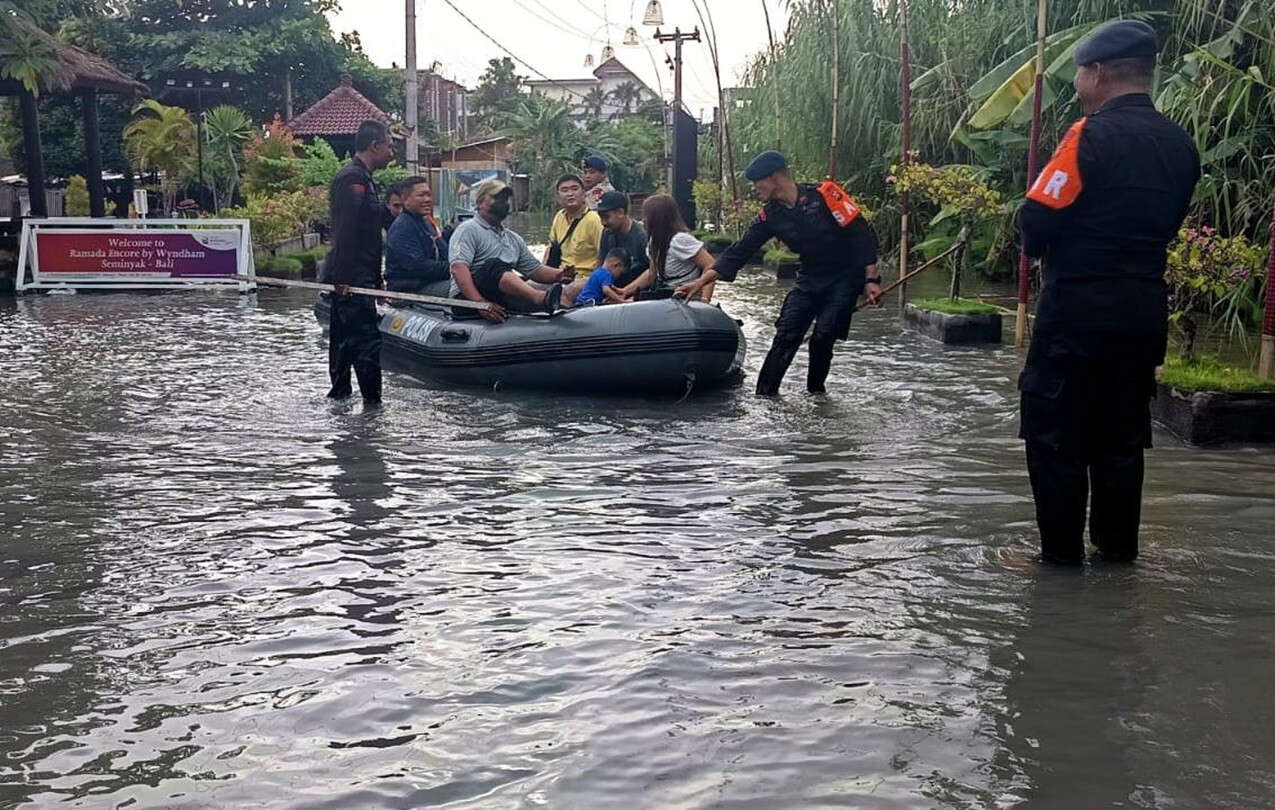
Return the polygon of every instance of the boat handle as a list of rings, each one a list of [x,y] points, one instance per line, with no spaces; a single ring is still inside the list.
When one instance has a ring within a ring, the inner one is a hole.
[[[440,337],[445,342],[467,342],[469,338],[469,330],[455,327],[449,327],[440,330]]]

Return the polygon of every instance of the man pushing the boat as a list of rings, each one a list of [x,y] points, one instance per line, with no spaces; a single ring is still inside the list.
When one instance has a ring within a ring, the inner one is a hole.
[[[846,340],[859,294],[866,294],[870,303],[876,303],[881,294],[881,280],[877,271],[877,236],[848,195],[832,180],[819,184],[797,184],[790,176],[785,156],[772,150],[758,155],[745,171],[764,207],[742,238],[727,249],[697,280],[677,288],[677,296],[691,299],[714,280],[734,281],[739,270],[766,241],[776,237],[801,257],[801,267],[794,287],[786,296],[776,323],[776,334],[758,377],[757,395],[777,396],[783,378],[812,323],[814,328],[809,344],[809,364],[807,388],[810,393],[824,393],[835,342]]]
[[[450,240],[451,297],[489,304],[488,309],[480,311],[482,317],[498,324],[506,319],[506,308],[539,309],[551,314],[559,308],[563,291],[562,284],[574,278],[574,270],[547,267],[531,253],[522,237],[502,225],[512,209],[512,190],[503,181],[492,179],[479,184],[475,191],[476,216],[457,227]],[[528,280],[551,285],[546,291],[529,284]]]

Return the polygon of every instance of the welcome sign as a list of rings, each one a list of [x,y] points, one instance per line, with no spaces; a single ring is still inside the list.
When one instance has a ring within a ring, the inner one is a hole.
[[[235,220],[205,221],[195,228],[189,220],[148,221],[62,219],[24,222],[22,253],[29,254],[32,280],[22,286],[33,288],[69,286],[92,287],[134,287],[242,283],[253,274],[248,222]],[[73,222],[78,227],[65,227]]]

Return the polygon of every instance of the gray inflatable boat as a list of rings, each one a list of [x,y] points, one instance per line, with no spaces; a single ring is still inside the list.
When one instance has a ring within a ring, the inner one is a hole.
[[[452,317],[449,309],[421,305],[382,308],[380,324],[384,352],[399,366],[421,378],[456,385],[492,388],[520,388],[591,393],[624,393],[685,392],[719,387],[738,382],[747,345],[739,323],[715,305],[656,299],[620,305],[591,306],[562,311],[554,315],[512,315],[502,324]],[[315,304],[315,315],[326,330],[330,308],[326,293]]]

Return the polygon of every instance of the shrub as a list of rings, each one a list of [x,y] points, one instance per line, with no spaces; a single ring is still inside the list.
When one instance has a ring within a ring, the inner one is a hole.
[[[1260,307],[1257,281],[1260,277],[1266,253],[1266,247],[1249,242],[1242,237],[1222,237],[1213,227],[1184,226],[1168,250],[1166,280],[1170,290],[1170,322],[1178,327],[1182,335],[1181,351],[1184,357],[1192,358],[1199,326],[1194,315],[1201,312],[1221,312],[1225,324],[1233,334],[1244,338],[1248,324],[1254,320]]]
[[[296,259],[289,256],[277,257],[270,261],[268,267],[271,274],[282,277],[289,278],[299,278],[302,270],[302,263]]]
[[[67,216],[88,216],[90,212],[90,202],[86,179],[79,174],[69,177],[65,195],[65,212]]]
[[[297,160],[297,149],[302,145],[283,125],[277,114],[264,135],[258,133],[244,149],[244,166],[242,176],[242,188],[247,196],[274,194],[297,191],[302,187],[301,161]]]
[[[253,242],[258,251],[268,251],[280,242],[303,235],[309,227],[311,222],[324,222],[328,217],[327,193],[326,189],[308,189],[274,195],[249,195],[245,206],[226,210],[222,213],[229,218],[245,218],[250,221]]]
[[[299,262],[303,270],[307,272],[311,272],[315,270],[316,266],[316,257],[312,251],[303,251],[286,255],[287,257],[294,259]]]

